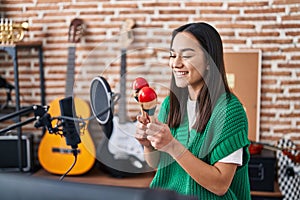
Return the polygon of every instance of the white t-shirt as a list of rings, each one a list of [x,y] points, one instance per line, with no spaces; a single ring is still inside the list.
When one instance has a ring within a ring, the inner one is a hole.
[[[240,166],[242,165],[243,157],[243,148],[241,148],[220,160],[217,162],[227,163],[231,163],[236,164]],[[187,111],[189,122],[189,128],[190,130],[195,121],[196,120],[195,115],[196,101],[190,100],[190,98],[188,98],[187,105]]]
[[[231,163],[236,164],[240,166],[242,165],[243,157],[243,148],[241,148],[237,150],[226,157],[225,157],[222,159],[217,162],[227,163]]]

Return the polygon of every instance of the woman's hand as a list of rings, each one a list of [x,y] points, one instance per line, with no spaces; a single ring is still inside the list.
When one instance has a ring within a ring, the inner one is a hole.
[[[152,146],[156,149],[163,151],[164,151],[164,147],[166,147],[173,139],[173,137],[167,124],[161,123],[157,118],[153,118],[153,121],[147,124],[147,127],[146,132],[147,138],[150,142]]]
[[[156,118],[154,118],[153,122],[147,124],[146,134],[148,139],[153,147],[158,150],[163,151],[169,154],[175,159],[179,159],[179,158],[187,149],[178,141],[174,138],[167,124],[162,123]]]
[[[147,128],[147,123],[149,123],[149,119],[147,117],[141,116],[137,116],[137,122],[135,138],[140,142],[140,144],[146,147],[151,147],[151,143],[150,142],[147,138],[146,132]]]
[[[155,116],[152,121],[153,122],[149,122],[149,118],[141,116],[138,116],[137,119],[138,120],[136,133],[135,137],[144,147],[149,148],[153,150],[154,149],[165,152],[171,155],[174,159],[178,159],[186,150],[186,148],[178,141],[174,138],[167,124],[161,123]]]
[[[159,161],[160,156],[160,152],[155,149],[151,144],[147,137],[147,133],[148,127],[147,129],[147,124],[150,123],[150,120],[148,116],[138,116],[137,119],[137,127],[135,136],[136,138],[140,143],[140,144],[144,146],[144,155],[145,159],[149,166],[153,168],[157,168]]]

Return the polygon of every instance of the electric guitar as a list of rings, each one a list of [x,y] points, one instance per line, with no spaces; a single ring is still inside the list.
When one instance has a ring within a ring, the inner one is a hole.
[[[299,191],[300,185],[300,150],[292,140],[284,138],[281,138],[278,143],[278,147],[281,149],[288,149],[284,151],[281,150],[276,152],[277,160],[277,173],[279,189],[284,197],[283,200],[296,199],[300,199],[300,189]]]
[[[145,167],[146,163],[144,159],[143,148],[141,144],[136,140],[134,136],[136,127],[135,123],[127,120],[126,97],[126,53],[128,46],[134,41],[132,28],[133,28],[135,24],[133,20],[126,20],[122,27],[121,35],[119,39],[121,47],[121,58],[120,81],[120,98],[118,102],[119,105],[118,110],[118,115],[114,115],[112,124],[112,128],[107,129],[106,128],[104,132],[108,139],[99,145],[97,149],[97,158],[105,165],[109,168],[110,173],[114,176],[127,176],[136,173],[144,172],[150,168]]]
[[[38,156],[41,166],[47,171],[54,174],[64,174],[74,162],[74,158],[71,150],[72,148],[66,144],[65,137],[55,134],[50,134],[47,130],[41,141],[38,150]],[[74,167],[69,173],[69,175],[79,175],[87,172],[94,166],[96,150],[92,139],[88,131],[86,124],[80,134],[81,143],[78,144],[78,150],[77,161]],[[73,95],[75,59],[76,43],[80,41],[80,38],[83,32],[83,20],[75,18],[71,23],[69,29],[69,39],[70,45],[68,49],[68,59],[66,83],[66,88],[65,97],[71,96]],[[82,99],[74,97],[74,101],[77,117],[85,119],[91,116],[89,105]],[[52,117],[61,116],[59,101],[64,97],[53,100],[50,104],[49,113]],[[52,122],[53,128],[56,124],[57,120],[53,120]]]

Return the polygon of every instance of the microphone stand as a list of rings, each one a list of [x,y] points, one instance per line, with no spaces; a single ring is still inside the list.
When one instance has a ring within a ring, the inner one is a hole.
[[[13,118],[17,116],[22,116],[20,115],[28,114],[33,112],[35,116],[26,120],[22,122],[18,122],[7,127],[3,129],[0,129],[0,136],[9,131],[15,128],[17,128],[23,126],[36,120],[44,116],[47,112],[49,107],[47,106],[33,105],[33,106],[25,108],[20,110],[6,115],[0,118],[0,122]],[[23,161],[22,154],[22,143],[21,138],[22,140],[22,135],[21,131],[18,131],[18,156],[19,170],[22,171],[23,171],[22,166]]]

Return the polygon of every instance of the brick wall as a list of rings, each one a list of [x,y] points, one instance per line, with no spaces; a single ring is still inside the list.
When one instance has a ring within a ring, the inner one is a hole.
[[[300,145],[300,31],[300,3],[296,0],[279,0],[229,1],[161,1],[143,0],[139,1],[107,0],[96,1],[92,0],[54,0],[14,1],[2,0],[1,9],[1,15],[6,18],[11,18],[16,22],[29,21],[29,29],[25,34],[24,42],[41,41],[43,45],[46,94],[47,103],[60,96],[64,96],[65,88],[65,81],[69,42],[68,41],[68,30],[71,20],[77,17],[84,20],[85,32],[79,43],[76,44],[76,68],[74,93],[77,96],[89,101],[89,89],[92,78],[100,74],[106,77],[114,91],[119,91],[120,47],[118,40],[120,36],[120,28],[126,19],[134,19],[136,23],[134,31],[134,41],[130,46],[127,52],[127,101],[127,106],[130,116],[134,117],[138,111],[138,106],[131,96],[130,85],[136,76],[141,75],[147,78],[159,93],[159,102],[165,96],[170,72],[167,66],[168,60],[168,48],[171,30],[187,22],[205,21],[216,27],[221,35],[226,49],[242,50],[247,49],[260,49],[262,53],[262,61],[260,138],[262,141],[273,142],[284,136],[289,137]],[[26,50],[19,53],[20,70],[21,100],[24,105],[39,104],[39,86],[38,63],[36,59],[36,50]],[[13,73],[11,59],[2,52],[0,74],[13,81]],[[0,100],[4,102],[4,92]]]

